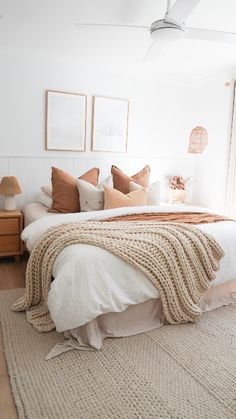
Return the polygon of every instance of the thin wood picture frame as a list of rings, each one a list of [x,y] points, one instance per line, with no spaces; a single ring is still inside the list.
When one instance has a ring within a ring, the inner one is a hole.
[[[130,104],[129,100],[125,99],[103,96],[93,96],[92,115],[92,151],[104,152],[123,153],[127,152],[128,137],[129,107]]]
[[[65,151],[85,151],[86,147],[86,133],[87,111],[87,95],[80,93],[52,90],[46,90],[46,123],[45,144],[46,150]]]

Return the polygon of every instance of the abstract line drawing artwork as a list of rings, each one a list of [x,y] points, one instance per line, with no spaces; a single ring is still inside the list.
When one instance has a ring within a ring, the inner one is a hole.
[[[94,96],[93,101],[93,118],[92,141],[92,151],[101,151],[126,153],[127,149],[128,129],[129,101],[125,99],[120,99],[98,96]]]
[[[188,153],[203,153],[208,143],[208,135],[207,131],[204,127],[198,126],[192,130],[190,135],[189,144]]]
[[[46,93],[46,150],[80,151],[84,151],[85,149],[86,126],[87,96],[82,94],[48,90]]]

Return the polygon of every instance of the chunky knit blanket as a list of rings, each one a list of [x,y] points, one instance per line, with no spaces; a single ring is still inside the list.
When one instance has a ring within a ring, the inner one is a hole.
[[[26,270],[26,288],[24,296],[16,301],[12,307],[14,311],[27,311],[27,319],[38,332],[48,332],[55,327],[47,307],[47,299],[51,281],[54,261],[65,246],[82,243],[99,246],[109,251],[140,269],[159,291],[163,306],[164,315],[169,323],[174,324],[193,322],[200,316],[201,312],[198,305],[200,298],[209,287],[211,282],[215,277],[215,273],[219,268],[219,262],[223,255],[223,251],[215,239],[206,233],[190,225],[173,223],[143,222],[109,222],[89,221],[85,222],[69,223],[53,227],[43,234],[31,253]]]

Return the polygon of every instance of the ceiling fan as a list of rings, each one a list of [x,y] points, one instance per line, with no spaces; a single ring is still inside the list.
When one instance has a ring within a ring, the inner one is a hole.
[[[145,59],[151,59],[155,57],[158,50],[162,46],[169,42],[176,41],[183,39],[189,38],[213,41],[227,43],[236,43],[236,33],[220,31],[186,27],[184,22],[191,13],[194,8],[199,2],[201,0],[176,0],[173,6],[171,6],[171,0],[167,0],[167,10],[164,19],[158,20],[153,22],[150,27],[143,26],[110,24],[84,23],[76,23],[76,28],[88,28],[92,27],[99,28],[121,28],[141,30],[149,31],[150,35],[153,40],[152,44],[145,56]]]

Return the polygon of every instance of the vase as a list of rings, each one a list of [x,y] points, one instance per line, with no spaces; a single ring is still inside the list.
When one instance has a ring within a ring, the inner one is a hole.
[[[176,204],[181,203],[179,204],[187,202],[186,201],[186,190],[180,189],[169,189],[169,203],[170,203]]]

